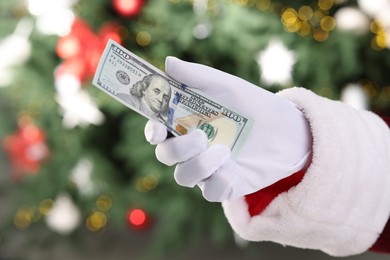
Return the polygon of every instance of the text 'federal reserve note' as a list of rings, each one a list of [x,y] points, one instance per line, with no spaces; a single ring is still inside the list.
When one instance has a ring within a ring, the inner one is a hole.
[[[170,132],[176,136],[187,134],[195,129],[201,129],[206,133],[210,144],[219,143],[230,147],[233,153],[236,153],[240,145],[244,140],[252,124],[251,119],[229,107],[225,106],[216,100],[199,91],[174,80],[157,68],[137,56],[110,39],[103,53],[93,80],[93,84],[128,107],[149,119],[157,120],[165,124]]]

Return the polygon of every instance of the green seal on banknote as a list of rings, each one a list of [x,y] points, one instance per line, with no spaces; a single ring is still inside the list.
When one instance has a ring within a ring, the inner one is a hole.
[[[205,132],[207,136],[209,141],[212,141],[215,137],[217,134],[217,129],[210,124],[206,123],[203,124],[198,128]]]

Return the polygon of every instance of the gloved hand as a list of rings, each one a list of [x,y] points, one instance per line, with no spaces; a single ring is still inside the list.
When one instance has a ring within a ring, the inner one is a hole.
[[[174,174],[175,180],[182,186],[193,187],[197,185],[201,188],[204,197],[209,201],[220,201],[231,200],[252,193],[272,184],[302,169],[307,162],[311,151],[311,135],[308,124],[302,113],[294,104],[287,100],[237,77],[203,65],[182,61],[173,57],[166,57],[166,71],[169,76],[189,87],[198,89],[214,99],[253,119],[253,126],[234,159],[229,148],[220,144],[208,145],[206,134],[199,130],[195,130],[186,135],[167,139],[167,129],[163,124],[149,120],[145,127],[145,137],[152,144],[156,144],[156,155],[159,161],[167,165],[177,164]]]

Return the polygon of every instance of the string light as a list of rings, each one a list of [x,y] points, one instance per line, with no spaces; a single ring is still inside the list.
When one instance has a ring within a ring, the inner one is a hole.
[[[156,188],[158,184],[158,176],[154,174],[152,174],[144,177],[138,178],[138,180],[136,182],[136,189],[141,192],[147,192],[151,190]]]
[[[334,1],[332,0],[319,0],[318,3],[319,8],[322,10],[326,11],[330,10],[333,6],[334,5]]]
[[[261,81],[266,84],[270,85],[275,84],[280,84],[282,85],[287,84],[291,81],[292,77],[292,72],[293,66],[296,61],[296,57],[293,51],[287,49],[285,45],[279,40],[274,39],[269,42],[267,47],[256,55],[256,61],[259,65],[260,72],[261,76]]]
[[[136,37],[136,41],[139,45],[144,47],[149,45],[151,42],[151,38],[152,40],[150,33],[146,31],[142,31],[138,33],[137,33]]]
[[[107,222],[107,216],[103,212],[97,211],[95,212],[93,212],[86,220],[86,225],[87,229],[93,232],[97,231],[101,229],[106,226]]]
[[[33,219],[34,213],[34,209],[32,208],[25,208],[23,207],[18,209],[14,217],[14,225],[15,225],[17,229],[24,230],[30,227],[31,224]]]
[[[256,3],[257,10],[258,9],[262,11],[265,11],[270,9],[271,7],[271,1],[269,0],[258,0]]]
[[[141,10],[143,6],[144,2],[144,0],[113,0],[113,4],[116,11],[121,15],[127,17],[131,17],[137,15]]]
[[[322,18],[320,22],[320,26],[323,31],[329,32],[335,29],[336,23],[334,18],[330,16],[326,16]]]
[[[304,37],[305,36],[309,35],[312,31],[311,25],[309,23],[305,22],[301,22],[299,31],[298,32],[299,35]]]
[[[56,232],[60,234],[65,235],[69,234],[77,228],[81,220],[81,212],[69,195],[65,193],[66,194],[59,194],[56,199],[52,207],[46,216],[45,221],[49,228]]]
[[[102,195],[100,196],[99,196],[96,202],[96,205],[98,209],[102,211],[106,211],[110,209],[112,206],[112,199],[107,195]]]
[[[362,35],[366,33],[369,29],[370,20],[369,19],[360,9],[353,7],[344,7],[340,9],[335,13],[334,17],[336,21],[337,27],[339,29],[345,31],[349,31],[354,33],[357,35]]]
[[[322,42],[328,39],[329,35],[330,34],[326,31],[322,31],[324,30],[317,28],[319,29],[315,29],[313,35],[313,39],[317,41]]]
[[[387,39],[386,32],[384,28],[380,22],[376,20],[374,20],[370,25],[370,30],[375,34],[376,34],[374,38],[372,39],[371,43],[371,47],[375,50],[379,51],[386,48],[388,43],[387,44]]]
[[[305,6],[300,7],[298,10],[298,16],[301,20],[306,22],[310,20],[313,16],[313,9],[310,7],[305,5]]]
[[[54,205],[54,201],[51,199],[46,199],[42,201],[41,201],[39,205],[38,209],[40,213],[40,214],[44,215],[48,215],[48,214],[53,206]]]
[[[140,229],[144,228],[147,224],[148,217],[145,211],[139,208],[135,208],[128,211],[128,222],[133,228]]]

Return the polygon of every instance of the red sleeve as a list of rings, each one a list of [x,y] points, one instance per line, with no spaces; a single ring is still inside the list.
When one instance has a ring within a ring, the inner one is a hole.
[[[382,253],[390,253],[390,219],[389,219],[386,225],[379,238],[375,243],[370,249],[370,251],[372,251]]]
[[[292,187],[298,184],[302,179],[304,175],[305,171],[301,170],[288,177],[285,178],[269,186],[254,193],[250,194],[245,197],[248,208],[249,213],[251,217],[258,215],[271,203],[273,199],[277,197],[279,194],[288,190]]]
[[[390,253],[390,217],[385,227],[380,236],[376,242],[370,249],[370,251],[378,252],[383,253]],[[390,128],[390,117],[383,117],[382,115],[382,118],[387,124]]]
[[[297,172],[292,175],[281,180],[263,189],[251,194],[245,196],[246,203],[247,203],[250,216],[255,216],[261,214],[262,212],[272,201],[275,198],[281,193],[287,191],[291,188],[297,185],[303,178],[305,173],[305,169]],[[390,217],[384,229],[375,244],[368,250],[382,253],[390,253]],[[385,122],[390,126],[390,117],[382,117]]]

